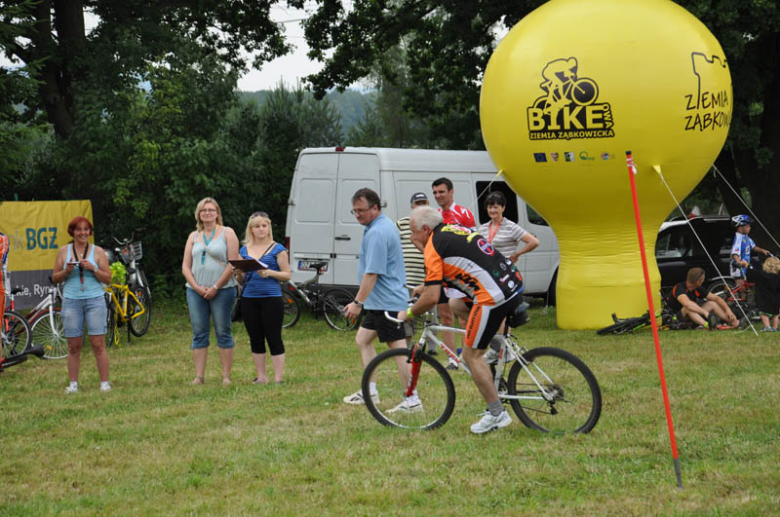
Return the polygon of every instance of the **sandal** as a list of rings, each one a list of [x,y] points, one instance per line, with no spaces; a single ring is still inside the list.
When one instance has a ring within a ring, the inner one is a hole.
[[[257,376],[252,382],[254,384],[268,384],[268,380],[261,381]]]
[[[190,383],[193,385],[203,385],[204,383],[204,377],[196,376],[194,380]]]
[[[222,379],[222,384],[224,385],[228,385],[232,384],[230,378],[226,377]]]

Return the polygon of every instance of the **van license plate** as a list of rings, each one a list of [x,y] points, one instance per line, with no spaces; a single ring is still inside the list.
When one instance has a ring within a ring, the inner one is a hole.
[[[311,265],[319,263],[323,261],[321,260],[300,260],[298,263],[298,271],[316,271],[316,268]],[[323,273],[328,271],[328,265],[327,263],[322,269]]]

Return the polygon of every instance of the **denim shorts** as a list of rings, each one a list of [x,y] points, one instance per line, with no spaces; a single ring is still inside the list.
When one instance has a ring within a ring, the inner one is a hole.
[[[231,315],[236,296],[236,287],[227,287],[219,290],[211,300],[206,300],[191,288],[186,288],[186,294],[193,334],[192,349],[205,348],[209,346],[209,339],[211,320],[213,320],[215,333],[218,347],[222,349],[234,348],[235,344],[232,334],[232,324]]]
[[[106,335],[106,329],[107,310],[106,301],[104,295],[99,297],[84,299],[75,299],[63,298],[61,314],[64,328],[64,334],[66,338],[79,337],[83,336],[85,320],[89,336]]]

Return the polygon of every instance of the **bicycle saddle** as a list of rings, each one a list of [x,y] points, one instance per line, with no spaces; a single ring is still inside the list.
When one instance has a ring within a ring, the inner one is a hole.
[[[529,317],[527,311],[530,305],[527,302],[523,301],[516,309],[512,314],[508,316],[506,322],[509,327],[514,328],[521,326],[525,324],[529,321]]]

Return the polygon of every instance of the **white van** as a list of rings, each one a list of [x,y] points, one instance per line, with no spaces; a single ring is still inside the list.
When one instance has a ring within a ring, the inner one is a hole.
[[[350,212],[352,207],[351,197],[360,188],[368,187],[380,194],[382,213],[394,221],[410,214],[410,197],[417,191],[426,193],[432,206],[436,206],[431,184],[436,178],[447,177],[453,182],[455,203],[471,209],[480,225],[490,220],[483,205],[484,197],[491,191],[502,190],[509,201],[504,215],[536,236],[541,243],[537,249],[520,257],[518,264],[524,280],[525,293],[533,295],[547,295],[549,303],[554,303],[556,274],[559,263],[559,248],[554,232],[539,214],[513,193],[507,184],[496,176],[497,172],[487,152],[437,150],[369,148],[308,148],[300,152],[292,183],[286,225],[287,244],[291,254],[292,279],[297,282],[311,278],[314,270],[310,264],[324,261],[328,264],[326,273],[320,279],[321,283],[356,290],[359,284],[357,274],[359,253],[364,229]]]

